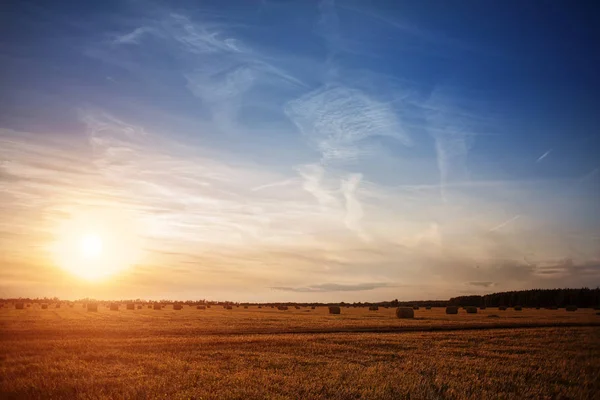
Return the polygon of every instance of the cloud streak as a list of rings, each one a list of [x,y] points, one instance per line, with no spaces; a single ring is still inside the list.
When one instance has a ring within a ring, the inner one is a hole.
[[[345,292],[368,291],[380,288],[389,287],[391,286],[386,283],[379,283],[374,283],[345,284],[328,283],[318,284],[302,287],[270,287],[274,290],[294,292],[305,293],[337,292]]]

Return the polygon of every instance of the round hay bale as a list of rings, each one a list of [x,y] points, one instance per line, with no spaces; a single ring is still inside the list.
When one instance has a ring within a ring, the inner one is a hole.
[[[433,308],[430,306],[426,306],[426,308],[425,306],[426,310],[430,310]]]
[[[43,309],[48,309],[48,305],[46,304],[42,304],[41,307]]]
[[[458,307],[456,306],[450,306],[446,307],[446,314],[458,314]]]
[[[506,311],[507,309],[507,307],[505,306],[501,306],[497,308],[501,311]]]
[[[18,310],[23,310],[25,307],[24,303],[20,302],[19,302],[15,304],[15,308]]]
[[[126,309],[129,310],[135,310],[135,304],[133,303],[129,303],[126,305]]]
[[[297,305],[296,304],[295,309],[300,309],[301,307]]]
[[[248,309],[248,306],[244,306],[244,309]]]
[[[258,306],[258,309],[262,309],[262,306]]]
[[[520,306],[515,306],[514,309],[516,311],[522,311],[522,307]]]
[[[61,308],[61,304],[59,303],[58,302],[55,306],[55,308]]]
[[[153,305],[153,309],[156,310],[162,310],[163,307],[162,304],[158,303],[154,303]]]
[[[466,312],[470,314],[476,314],[477,312],[477,307],[471,306],[467,307],[466,308]]]
[[[197,308],[199,310],[205,310],[206,308],[206,306],[202,305],[197,305],[196,309]]]
[[[98,310],[98,305],[95,303],[89,303],[91,304],[87,304],[87,311],[90,312],[97,312]],[[117,308],[118,310],[118,307]]]
[[[341,314],[341,310],[339,306],[330,306],[329,309],[329,314]]]
[[[230,305],[226,305],[225,308],[227,310],[231,310],[234,308]]]
[[[312,311],[313,310],[317,308],[315,306],[311,306]]]
[[[379,307],[378,309],[378,306],[373,305],[375,306],[370,306],[369,309],[369,311],[378,311]]]
[[[283,311],[288,310],[288,306],[278,306],[278,308],[277,306],[278,310],[282,310]]]
[[[211,308],[211,305],[209,304],[205,306],[207,307],[207,309]]]
[[[396,310],[396,314],[397,318],[404,319],[409,319],[414,318],[414,308],[406,307],[398,307]]]
[[[578,308],[576,306],[572,305],[571,306],[567,306],[565,309],[567,310],[565,311],[571,311],[569,312],[576,311]]]
[[[173,310],[181,310],[183,309],[183,305],[181,304],[174,304],[173,306]]]
[[[119,304],[115,303],[111,303],[110,306],[110,311],[118,311],[119,309]]]
[[[413,310],[419,310],[419,306],[413,306],[413,308],[412,306]]]
[[[143,308],[142,305],[137,305],[137,308],[138,310]]]

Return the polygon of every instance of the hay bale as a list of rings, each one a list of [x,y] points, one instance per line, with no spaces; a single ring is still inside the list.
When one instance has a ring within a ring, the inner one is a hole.
[[[158,303],[154,303],[153,305],[153,309],[156,310],[162,310],[163,307],[162,304]]]
[[[55,308],[61,308],[61,304],[59,303],[58,302],[55,306]]]
[[[569,306],[568,305],[565,309],[567,310],[565,311],[570,311],[570,312],[578,310],[577,309],[577,307],[573,305]]]
[[[181,310],[183,309],[183,305],[181,304],[174,304],[173,306],[173,310]]]
[[[315,306],[311,306],[312,311],[313,310],[317,308]]]
[[[248,309],[248,306],[244,306],[244,309]]]
[[[135,304],[133,303],[129,303],[126,305],[126,309],[129,310],[135,310]]]
[[[413,306],[413,308],[412,306],[413,310],[419,310],[419,306]]]
[[[341,310],[339,306],[330,306],[329,309],[329,314],[341,314]]]
[[[446,314],[458,314],[458,307],[456,306],[450,306],[446,307]]]
[[[98,305],[95,303],[89,303],[91,304],[87,304],[87,311],[90,312],[97,312],[98,310]],[[117,308],[118,310],[118,307]]]
[[[501,306],[497,308],[501,311],[506,311],[507,309],[507,307],[505,306]]]
[[[469,306],[470,307],[466,307],[466,312],[470,314],[476,314],[477,312],[477,307]]]
[[[209,304],[205,306],[207,307],[207,309],[211,308],[211,305]]]
[[[278,308],[277,306],[278,310],[282,310],[283,311],[288,310],[288,306],[278,306]]]
[[[48,309],[48,304],[42,304],[41,307],[43,309]]]
[[[197,305],[196,309],[197,308],[199,310],[206,310],[206,306],[204,305]]]
[[[259,304],[258,309],[262,309],[262,305],[261,307]]]
[[[378,306],[374,305],[375,306],[370,306],[369,309],[369,311],[378,311],[379,307],[378,309]]]
[[[31,304],[27,304],[27,308],[30,308],[31,306]]]
[[[119,304],[117,303],[111,303],[109,307],[110,311],[118,311],[119,309]]]
[[[433,308],[430,306],[426,306],[426,308],[425,306],[426,310],[430,310]]]
[[[296,309],[300,309],[301,307],[297,305],[295,307]]]
[[[520,306],[515,306],[514,309],[516,311],[522,311],[522,307]]]
[[[230,305],[226,305],[224,308],[228,310],[232,310],[234,308]]]
[[[404,319],[410,319],[414,318],[414,308],[408,307],[398,307],[396,310],[396,314],[397,318]]]
[[[21,310],[25,308],[25,307],[24,303],[20,302],[19,302],[15,304],[15,308],[19,310]]]

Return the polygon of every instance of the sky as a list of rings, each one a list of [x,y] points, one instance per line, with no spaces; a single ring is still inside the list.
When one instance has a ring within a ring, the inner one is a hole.
[[[273,1],[22,1],[3,7],[0,24],[0,297],[31,296],[259,301],[361,301],[437,299],[510,290],[600,285],[600,50],[600,12],[594,2],[546,1]],[[102,279],[87,279],[86,272],[102,270]],[[101,242],[103,257],[94,259],[96,242]]]

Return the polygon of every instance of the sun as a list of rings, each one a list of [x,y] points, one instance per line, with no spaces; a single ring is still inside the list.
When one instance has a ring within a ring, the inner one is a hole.
[[[102,238],[95,234],[91,233],[83,236],[81,239],[79,246],[80,246],[79,251],[80,250],[82,256],[87,259],[96,259],[102,255],[103,245]]]
[[[51,247],[52,256],[55,264],[64,270],[80,278],[90,281],[100,281],[123,271],[138,263],[140,255],[140,245],[138,235],[133,231],[131,222],[121,215],[114,213],[88,213],[74,215],[58,224],[55,231],[55,240]]]

